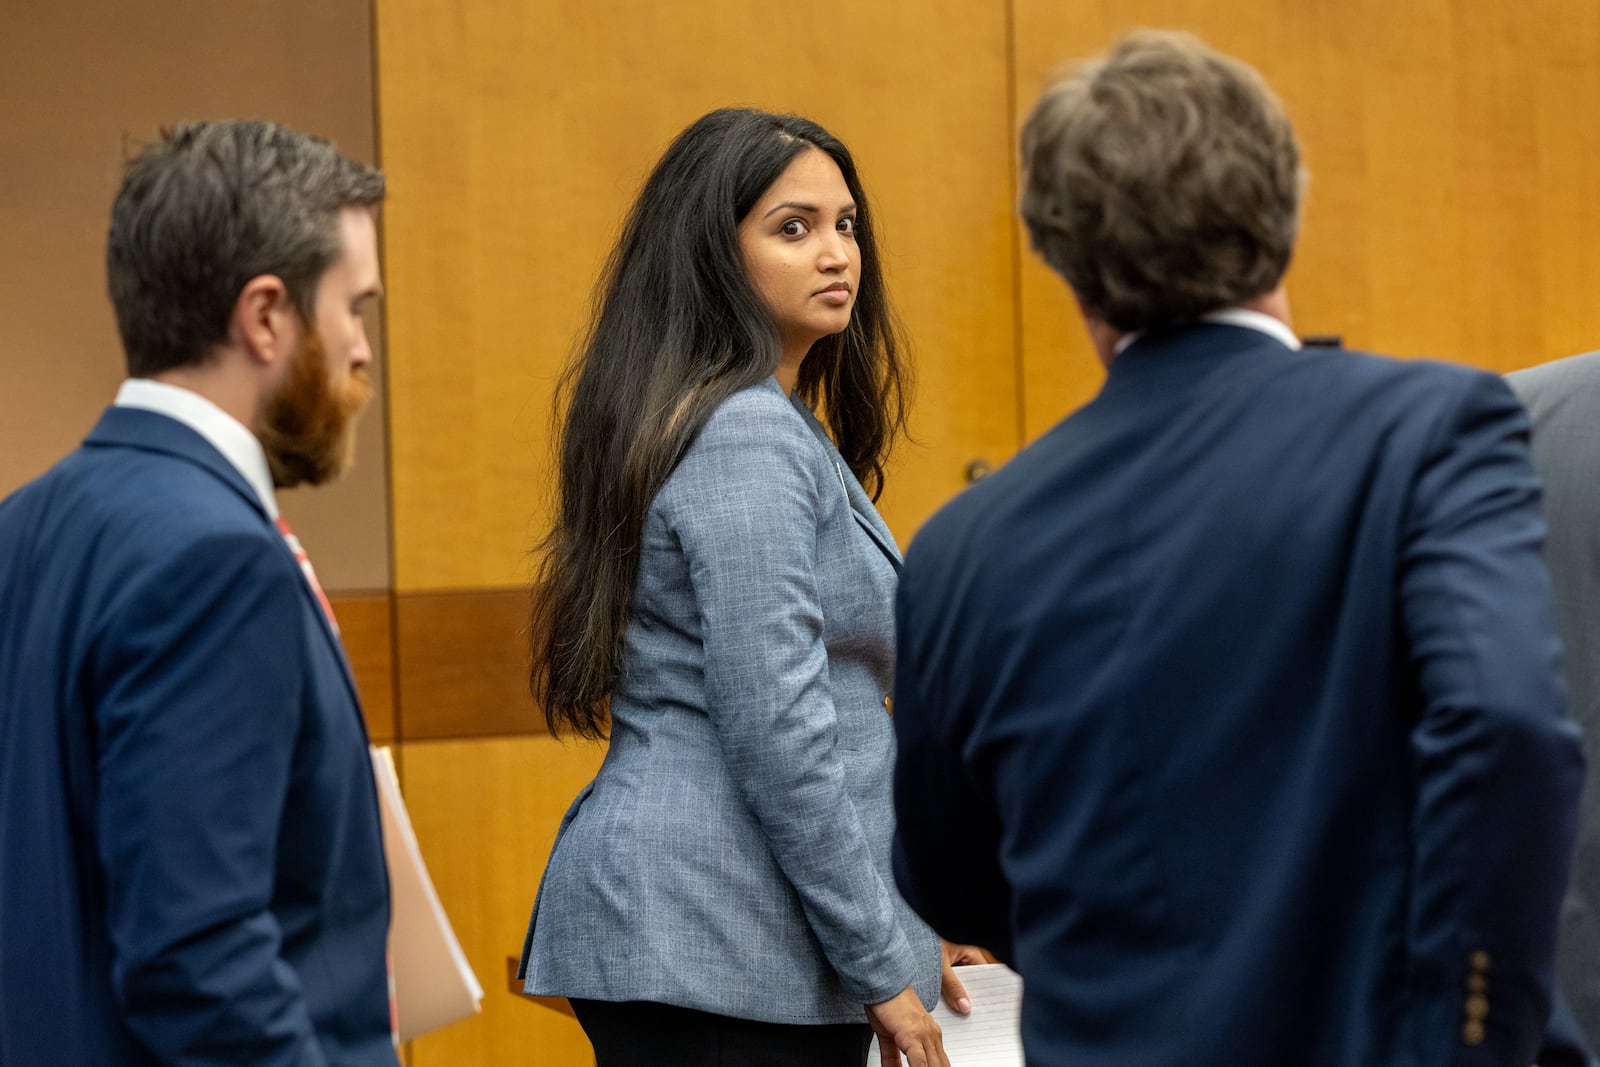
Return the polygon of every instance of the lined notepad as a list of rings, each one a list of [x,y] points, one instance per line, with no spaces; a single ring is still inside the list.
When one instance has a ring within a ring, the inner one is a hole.
[[[972,1012],[966,1016],[958,1015],[941,1001],[931,1012],[943,1031],[943,1044],[952,1067],[1024,1067],[1020,1036],[1021,978],[1014,972],[1001,964],[961,966],[956,971],[972,1003]],[[875,1038],[867,1063],[873,1067],[879,1063],[877,1043]]]

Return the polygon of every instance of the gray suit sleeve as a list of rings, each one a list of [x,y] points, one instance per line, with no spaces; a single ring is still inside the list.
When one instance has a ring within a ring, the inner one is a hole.
[[[1544,484],[1544,510],[1549,529],[1545,550],[1554,589],[1557,623],[1564,647],[1563,666],[1571,691],[1571,714],[1584,734],[1584,748],[1591,768],[1600,762],[1600,416],[1600,352],[1590,352],[1509,374],[1506,378],[1527,406],[1533,425],[1532,453],[1535,468]],[[1557,1035],[1558,1010],[1552,1017],[1552,1035],[1566,1036],[1569,1048],[1580,1048],[1579,1033],[1587,1036],[1590,1047],[1600,1047],[1600,775],[1590,774],[1585,781],[1578,843],[1563,913],[1557,960],[1559,983],[1571,1006],[1566,1035]],[[1539,1062],[1553,1066],[1558,1061],[1546,1048]]]
[[[668,517],[689,563],[690,579],[703,626],[707,707],[728,767],[848,996],[865,1004],[888,1000],[912,982],[914,959],[843,778],[816,578],[818,511],[823,489],[809,432],[776,395],[745,394],[719,409],[674,475],[680,486]]]

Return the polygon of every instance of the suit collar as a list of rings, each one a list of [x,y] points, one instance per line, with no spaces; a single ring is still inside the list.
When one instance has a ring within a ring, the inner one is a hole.
[[[300,568],[287,543],[278,533],[272,516],[245,477],[201,434],[178,419],[141,408],[112,406],[105,411],[84,442],[86,448],[128,448],[169,455],[193,464],[211,473],[235,492],[274,530],[273,540],[299,572]],[[337,652],[348,689],[359,708],[359,698],[342,645],[307,579],[302,578],[300,585],[323,631]]]
[[[1227,363],[1246,353],[1291,355],[1293,351],[1276,337],[1256,329],[1218,322],[1190,324],[1144,333],[1111,361],[1100,395],[1117,391],[1129,385],[1158,380],[1165,385],[1174,385],[1208,376]]]
[[[1300,340],[1286,323],[1265,313],[1244,307],[1233,307],[1211,312],[1200,316],[1192,322],[1182,325],[1219,324],[1251,329],[1269,336],[1293,350],[1299,350],[1302,346]],[[1119,356],[1128,348],[1146,335],[1146,331],[1139,330],[1123,334],[1114,345],[1113,358]]]
[[[1301,341],[1288,324],[1268,314],[1247,308],[1235,307],[1220,310],[1201,316],[1202,322],[1237,326],[1252,329],[1268,335],[1292,350],[1302,349]]]
[[[196,430],[174,417],[142,408],[113,406],[105,411],[84,442],[86,447],[123,447],[167,454],[189,462],[212,473],[247,501],[253,509],[270,521],[273,517],[264,502],[242,473],[212,444]]]
[[[269,516],[276,518],[278,513],[270,468],[262,445],[250,429],[207,397],[194,390],[146,378],[130,378],[123,382],[114,401],[115,406],[137,408],[168,416],[195,430],[241,473],[262,501]]]

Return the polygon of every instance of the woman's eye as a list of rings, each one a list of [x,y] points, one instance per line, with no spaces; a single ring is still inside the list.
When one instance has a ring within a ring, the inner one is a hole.
[[[804,222],[799,219],[789,219],[782,224],[780,231],[784,236],[795,237],[801,236],[807,231]]]
[[[847,217],[849,216],[838,219],[837,228],[840,232],[853,235],[856,231],[857,225],[855,217]]]

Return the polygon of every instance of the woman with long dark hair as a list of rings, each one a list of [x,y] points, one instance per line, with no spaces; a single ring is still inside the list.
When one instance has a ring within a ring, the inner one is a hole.
[[[863,1064],[875,1028],[888,1063],[945,1066],[939,1029],[927,1013],[941,986],[940,942],[897,896],[890,873],[892,732],[888,717],[898,548],[873,506],[892,441],[903,432],[907,383],[866,199],[848,150],[818,125],[797,117],[728,108],[704,116],[675,139],[644,185],[603,273],[591,327],[565,380],[556,520],[543,544],[535,593],[532,685],[553,732],[611,739],[601,771],[566,813],[539,892],[521,963],[528,993],[568,996],[604,1067],[638,1064]]]

